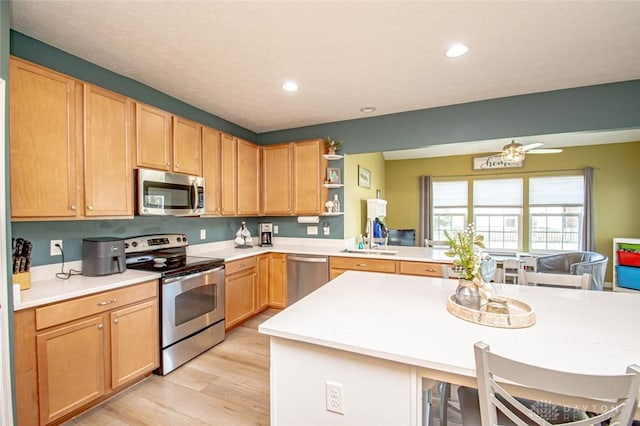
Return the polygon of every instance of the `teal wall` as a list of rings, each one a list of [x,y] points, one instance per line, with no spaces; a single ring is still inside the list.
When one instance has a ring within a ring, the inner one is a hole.
[[[401,149],[420,148],[430,145],[572,132],[633,128],[640,127],[640,80],[623,82],[495,99],[354,120],[350,120],[259,134],[257,142],[263,144],[328,136],[344,141],[342,151],[347,154],[377,152]]]
[[[232,240],[242,221],[246,221],[247,226],[253,236],[257,236],[258,222],[271,222],[279,226],[279,234],[275,237],[306,237],[306,224],[297,224],[297,217],[210,218],[148,217],[137,216],[129,220],[99,220],[40,222],[13,222],[13,236],[25,238],[33,243],[32,266],[62,262],[60,256],[49,256],[49,240],[62,238],[65,261],[81,260],[82,256],[82,239],[87,237],[110,236],[127,238],[132,236],[171,232],[182,233],[187,235],[191,244],[196,244],[228,240]],[[319,235],[313,238],[343,238],[343,222],[340,217],[322,217],[319,225]],[[322,235],[322,222],[329,222],[331,233],[328,237]],[[200,229],[206,229],[207,239],[200,240]]]

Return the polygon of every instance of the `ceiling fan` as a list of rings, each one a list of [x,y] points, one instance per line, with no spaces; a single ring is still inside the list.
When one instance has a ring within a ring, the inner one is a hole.
[[[504,146],[501,152],[502,158],[504,161],[511,162],[516,162],[524,160],[526,154],[549,154],[562,152],[562,149],[557,149],[553,148],[549,149],[539,149],[539,147],[543,146],[543,143],[535,143],[523,145],[512,140],[512,142]]]

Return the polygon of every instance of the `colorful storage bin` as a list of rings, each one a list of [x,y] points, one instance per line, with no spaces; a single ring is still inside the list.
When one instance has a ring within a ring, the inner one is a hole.
[[[620,243],[618,243],[618,248],[621,250],[632,251],[636,251],[640,252],[640,244]]]
[[[638,290],[640,290],[640,268],[635,267],[623,266],[616,266],[617,280],[617,286],[627,288]]]
[[[618,250],[617,252],[618,256],[618,261],[619,265],[628,266],[640,267],[640,252],[634,252]]]

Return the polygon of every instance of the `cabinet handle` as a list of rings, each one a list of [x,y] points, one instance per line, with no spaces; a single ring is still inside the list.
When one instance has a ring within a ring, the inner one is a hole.
[[[102,324],[100,324],[96,327],[101,330],[104,328],[104,325]]]
[[[363,267],[367,267],[367,264],[363,263],[360,263],[355,266]]]
[[[77,210],[77,206],[75,205],[71,205],[71,210],[75,210],[73,211]]]
[[[117,318],[113,320],[114,324],[118,324],[119,323],[119,319]]]
[[[93,207],[92,206],[88,206],[87,209],[89,210],[93,210]]]
[[[100,302],[96,305],[101,306],[103,306],[114,303],[118,300],[116,298],[105,301]]]
[[[180,166],[177,162],[175,165],[176,168],[179,168]]]
[[[430,269],[428,268],[424,270],[427,272],[437,272],[437,270],[435,269]]]
[[[166,165],[169,166],[172,164],[169,162],[167,162]]]

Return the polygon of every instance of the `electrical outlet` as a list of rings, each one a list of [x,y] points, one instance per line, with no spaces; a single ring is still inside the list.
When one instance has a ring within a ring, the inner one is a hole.
[[[201,229],[200,232],[200,239],[202,240],[206,239],[206,229]]]
[[[279,226],[277,225],[273,225],[273,231],[274,235],[279,233]]]
[[[328,223],[324,223],[323,230],[323,234],[326,236],[330,235],[330,227]]]
[[[307,226],[307,235],[318,235],[318,226]]]
[[[50,240],[50,256],[58,256],[62,255],[62,251],[61,251],[63,243],[63,241],[61,240]],[[60,246],[60,248],[56,247],[56,244]]]
[[[343,384],[338,383],[330,381],[326,381],[326,410],[340,414],[344,414],[344,389]]]

